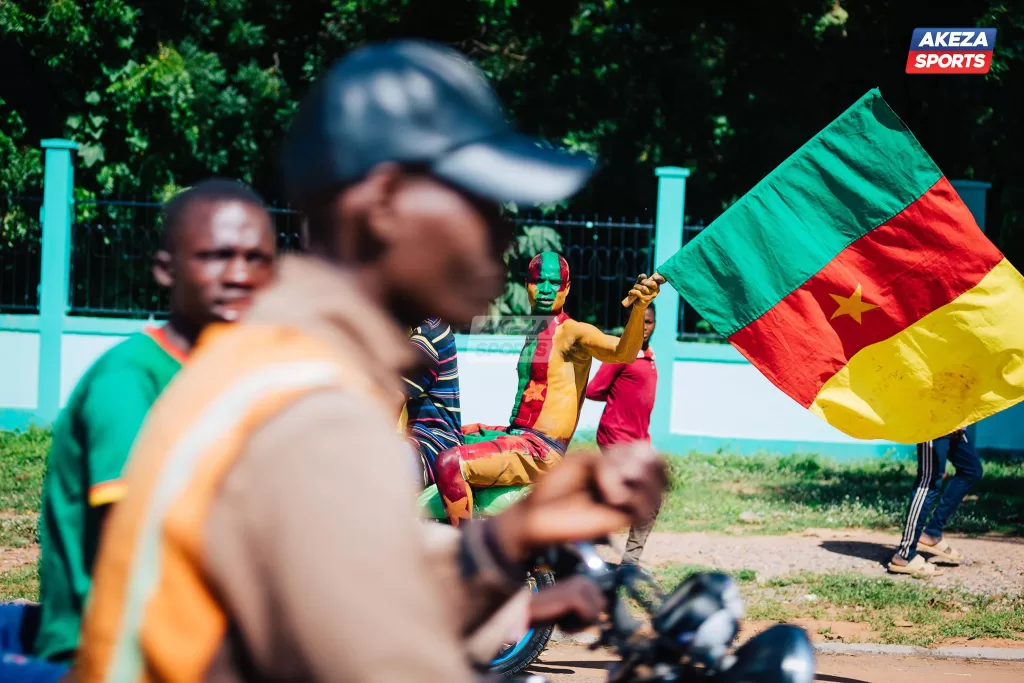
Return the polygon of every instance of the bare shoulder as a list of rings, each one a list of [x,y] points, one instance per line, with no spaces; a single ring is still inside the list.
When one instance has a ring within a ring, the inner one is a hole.
[[[573,320],[564,323],[568,326],[566,339],[567,345],[567,353],[574,361],[581,362],[589,361],[593,355],[592,345],[603,337],[604,333],[594,325],[584,322]]]
[[[571,319],[562,324],[572,340],[577,341],[593,335],[602,333],[597,327],[589,323]]]

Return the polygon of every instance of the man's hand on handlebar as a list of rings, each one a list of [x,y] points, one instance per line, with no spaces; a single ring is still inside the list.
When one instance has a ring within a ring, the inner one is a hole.
[[[531,596],[529,617],[531,625],[558,623],[562,631],[575,632],[597,623],[607,604],[604,594],[592,580],[584,576],[573,576]]]
[[[522,561],[532,553],[557,544],[604,539],[609,534],[649,518],[658,509],[667,481],[666,462],[654,453],[649,444],[638,443],[611,449],[603,455],[594,452],[574,453],[538,482],[529,496],[493,519],[496,540],[509,559]]]

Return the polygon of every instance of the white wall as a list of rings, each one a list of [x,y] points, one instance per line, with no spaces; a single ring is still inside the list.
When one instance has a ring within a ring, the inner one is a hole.
[[[0,330],[0,408],[21,409],[32,409],[36,407],[38,394],[39,336],[38,332],[25,332]]]
[[[118,336],[87,334],[64,334],[62,338],[61,357],[61,397],[60,402],[61,408],[65,405],[69,396],[84,372],[107,350],[128,337]]]
[[[788,397],[750,364],[697,361],[676,361],[672,372],[673,398],[670,428],[673,433],[722,438],[790,441],[799,440],[839,443],[859,443],[857,439],[849,437],[817,417]]]
[[[668,371],[665,360],[658,359],[662,382],[671,378],[673,398],[670,425],[672,435],[686,436],[701,449],[715,448],[736,439],[769,447],[774,440],[782,450],[797,448],[801,442],[827,445],[818,452],[829,453],[828,444],[834,444],[837,450],[873,443],[853,440],[812,415],[782,393],[748,363],[729,360],[737,355],[726,347],[713,353],[689,347]],[[517,384],[516,364],[523,337],[481,339],[460,339],[459,365],[464,423],[508,424]],[[7,410],[6,426],[37,407],[39,338],[37,331],[0,330],[0,414]],[[62,348],[61,399],[62,406],[82,374],[102,353],[125,338],[132,326],[121,325],[114,334],[84,327],[64,335]],[[1024,403],[978,424],[976,436],[978,446],[1007,450],[1024,450]],[[595,431],[604,405],[587,401],[578,426],[581,433]],[[591,377],[601,365],[595,361]]]

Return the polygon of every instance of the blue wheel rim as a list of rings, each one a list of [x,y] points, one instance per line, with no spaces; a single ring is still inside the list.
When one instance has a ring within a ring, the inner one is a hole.
[[[499,654],[499,656],[492,661],[491,666],[497,666],[506,662],[514,657],[523,650],[536,630],[531,627],[519,641],[518,641],[510,648]],[[540,589],[535,581],[532,587],[532,592],[536,592]]]
[[[534,633],[534,629],[531,628],[514,646],[506,651],[492,662],[492,666],[503,664],[518,654],[525,646]]]

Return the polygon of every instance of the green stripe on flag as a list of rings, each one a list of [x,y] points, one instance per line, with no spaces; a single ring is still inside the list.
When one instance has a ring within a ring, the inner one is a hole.
[[[518,413],[522,401],[522,397],[531,377],[532,364],[537,361],[534,357],[540,340],[540,333],[530,338],[528,338],[517,364],[518,384],[516,397],[510,418],[510,422],[514,420]]]
[[[899,117],[884,102],[879,91],[874,88],[767,176],[658,270],[719,333],[727,337],[754,321],[825,266],[855,240],[893,217],[926,192],[943,175]]]

